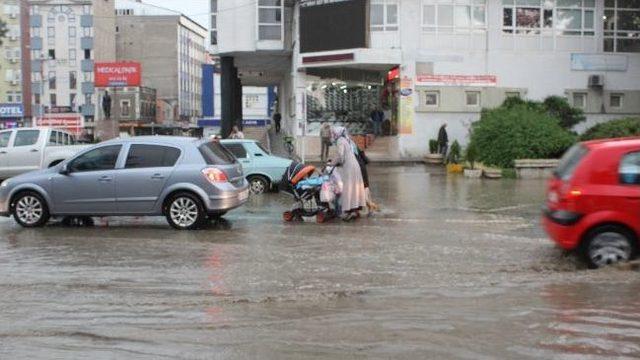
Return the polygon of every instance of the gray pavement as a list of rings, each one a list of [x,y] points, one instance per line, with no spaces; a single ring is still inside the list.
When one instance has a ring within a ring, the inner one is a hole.
[[[370,169],[373,194],[383,207],[381,214],[352,223],[282,223],[281,214],[292,202],[283,193],[253,197],[249,205],[228,215],[226,219],[202,231],[178,232],[170,229],[162,219],[111,218],[99,220],[93,228],[68,228],[53,224],[43,229],[23,230],[7,219],[0,221],[0,359],[370,359],[512,359],[557,358],[561,359],[640,358],[640,282],[637,271],[618,269],[591,271],[553,246],[539,227],[539,210],[544,194],[544,181],[475,180],[453,177],[421,167],[374,167]]]

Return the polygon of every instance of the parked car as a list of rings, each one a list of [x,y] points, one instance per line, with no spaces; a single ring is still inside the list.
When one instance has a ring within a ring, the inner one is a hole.
[[[231,154],[219,144],[191,138],[152,136],[110,140],[90,148],[54,167],[21,175],[3,182],[0,186],[0,215],[7,216],[12,215],[19,224],[25,227],[43,226],[51,216],[165,216],[170,225],[177,229],[196,229],[209,218],[216,218],[246,202],[249,194],[248,184],[242,173],[242,167]]]
[[[250,190],[252,194],[260,194],[269,190],[277,184],[292,161],[288,159],[272,155],[258,142],[254,140],[221,140],[221,144],[235,156],[239,160],[243,167],[243,171],[250,185]]]
[[[580,143],[571,148],[562,158],[558,167],[548,184],[546,206],[544,210],[543,223],[546,231],[559,246],[565,249],[579,251],[590,267],[594,268],[629,260],[636,256],[640,234],[640,138],[627,139],[603,140]]]
[[[27,172],[54,166],[76,154],[80,151],[88,147],[87,145],[76,145],[73,134],[60,130],[51,128],[18,128],[0,131],[0,179],[6,179]]]

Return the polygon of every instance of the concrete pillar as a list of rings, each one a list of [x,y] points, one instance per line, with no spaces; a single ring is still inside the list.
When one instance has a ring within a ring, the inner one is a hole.
[[[221,61],[221,135],[224,139],[230,134],[232,126],[235,125],[237,118],[237,106],[235,98],[237,95],[235,89],[237,85],[237,70],[234,65],[234,57],[222,57]]]

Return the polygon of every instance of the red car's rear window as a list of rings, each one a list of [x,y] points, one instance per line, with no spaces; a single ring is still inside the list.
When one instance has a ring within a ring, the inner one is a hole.
[[[570,179],[581,160],[587,155],[589,151],[586,147],[581,144],[576,144],[567,151],[560,160],[560,162],[557,168],[554,172],[555,176],[565,181]]]

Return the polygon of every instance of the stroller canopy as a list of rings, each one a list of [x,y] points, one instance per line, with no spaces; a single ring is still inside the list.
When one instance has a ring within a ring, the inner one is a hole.
[[[288,183],[294,186],[301,180],[315,172],[316,168],[314,166],[302,164],[303,163],[292,162],[292,163],[285,172],[284,177]]]

